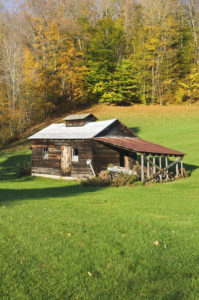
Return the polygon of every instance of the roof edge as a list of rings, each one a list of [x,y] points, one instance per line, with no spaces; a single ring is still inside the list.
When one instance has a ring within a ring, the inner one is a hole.
[[[136,152],[143,153],[158,155],[162,155],[164,156],[168,155],[173,156],[179,156],[183,157],[188,154],[169,148],[168,148],[164,146],[150,142],[146,140],[144,140],[138,137],[137,138],[131,137],[127,137],[129,139],[136,139],[147,142],[156,146],[160,146],[168,150],[171,150],[171,152],[175,152],[177,153],[172,153],[168,154],[155,151],[156,152],[150,151],[151,152],[146,151],[142,151],[135,149],[131,149],[125,146],[121,145],[116,145],[112,143],[110,142],[112,141],[106,141],[102,139],[107,139],[110,137],[94,137],[93,140],[107,144],[117,147],[127,150],[131,150]],[[115,137],[111,137],[111,139],[123,138],[126,139],[126,137]]]
[[[106,121],[112,121],[107,127],[103,129],[99,132],[93,137],[91,139],[95,138],[96,137],[100,134],[110,126],[116,122],[117,121],[119,120],[117,119],[111,119],[109,120],[103,120]],[[96,122],[100,122],[102,121],[98,121]]]

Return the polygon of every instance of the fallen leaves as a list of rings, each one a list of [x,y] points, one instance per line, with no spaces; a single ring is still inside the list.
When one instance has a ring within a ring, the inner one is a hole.
[[[70,232],[67,234],[69,238],[70,236],[71,238],[71,233]]]
[[[152,243],[157,246],[159,245],[159,242],[157,240]]]
[[[90,276],[91,278],[92,274],[91,272],[87,272],[88,276]]]

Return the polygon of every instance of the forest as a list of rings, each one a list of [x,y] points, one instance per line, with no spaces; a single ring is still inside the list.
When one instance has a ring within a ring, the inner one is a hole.
[[[106,103],[114,105],[151,104],[196,104],[199,99],[199,2],[195,0],[49,0],[19,0],[11,7],[6,7],[2,2],[0,8],[0,146],[8,143],[17,137],[27,128],[55,114],[61,114],[97,103]]]

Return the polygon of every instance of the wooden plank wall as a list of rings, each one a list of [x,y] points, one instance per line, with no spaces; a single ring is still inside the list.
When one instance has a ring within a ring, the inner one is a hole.
[[[60,176],[62,175],[61,166],[61,146],[70,146],[78,149],[79,153],[79,162],[72,162],[71,169],[71,176],[77,178],[89,177],[93,176],[90,166],[86,164],[86,159],[91,159],[94,169],[97,175],[101,170],[106,170],[109,164],[120,166],[120,154],[124,155],[129,157],[129,167],[132,168],[135,163],[136,159],[136,154],[133,154],[130,152],[119,149],[118,150],[111,146],[109,146],[97,141],[87,140],[34,140],[32,143],[32,173],[35,174],[55,175]],[[48,147],[49,153],[49,159],[42,159],[42,147]]]
[[[80,140],[34,140],[32,143],[32,173],[53,175],[57,175],[61,176],[61,146],[70,146],[78,149],[79,153],[79,162],[72,162],[71,171],[71,176],[76,178],[89,177],[93,175],[90,167],[86,163],[87,158],[92,160],[92,141]],[[42,159],[42,147],[48,147],[49,151],[49,159]]]
[[[100,136],[104,136],[121,137],[133,137],[136,135],[131,130],[118,121],[117,121],[109,126],[98,135],[100,138]]]
[[[120,153],[116,150],[102,143],[97,141],[93,141],[93,166],[96,173],[98,173],[102,170],[106,170],[108,165],[111,164],[119,166],[120,164]]]
[[[32,173],[53,175],[61,175],[60,163],[61,155],[61,148],[56,145],[48,143],[50,142],[48,141],[33,141],[32,144]],[[43,159],[42,156],[42,148],[47,146],[49,151],[49,155],[48,159]]]
[[[88,177],[93,176],[93,174],[89,165],[86,164],[86,160],[89,159],[93,160],[92,159],[92,141],[90,140],[82,140],[84,141],[78,140],[80,141],[72,141],[71,143],[72,147],[77,148],[79,152],[79,162],[72,162],[72,168],[71,173],[72,177],[82,178],[83,177]]]

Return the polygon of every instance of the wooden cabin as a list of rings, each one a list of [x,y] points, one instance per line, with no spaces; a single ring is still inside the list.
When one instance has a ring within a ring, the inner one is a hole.
[[[167,172],[170,165],[176,164],[176,174],[182,172],[182,161],[184,153],[161,146],[141,139],[130,129],[117,119],[98,121],[96,117],[92,114],[83,114],[79,115],[71,115],[64,118],[62,123],[53,124],[47,127],[30,137],[32,141],[32,176],[65,177],[68,179],[87,178],[99,174],[101,170],[106,170],[108,165],[112,164],[116,166],[120,166],[128,169],[132,169],[134,165],[139,164],[141,177],[142,182],[147,177],[151,176],[151,172],[155,173],[161,170]],[[175,161],[169,164],[169,157],[174,157]]]

